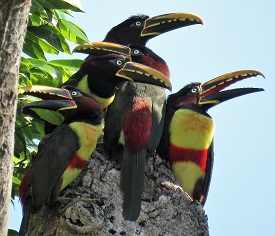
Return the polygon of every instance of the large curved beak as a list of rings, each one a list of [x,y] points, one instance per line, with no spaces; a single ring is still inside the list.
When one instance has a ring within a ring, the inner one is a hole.
[[[106,55],[112,53],[119,54],[128,57],[130,57],[131,53],[131,49],[129,47],[113,43],[105,42],[92,42],[89,44],[80,45],[73,49],[73,52],[88,54],[95,56],[99,56]]]
[[[198,24],[202,24],[203,26],[203,22],[202,19],[195,15],[187,13],[172,13],[170,14],[166,14],[153,17],[146,19],[143,29],[140,36],[143,37],[149,36],[152,37],[168,32],[172,30],[191,25]]]
[[[206,106],[209,108],[214,106],[218,104],[233,98],[247,94],[256,92],[265,91],[261,88],[240,88],[223,91],[220,91],[231,85],[244,79],[254,77],[259,75],[263,77],[265,76],[262,73],[254,70],[240,70],[242,71],[237,71],[226,74],[213,79],[200,85],[201,89],[199,101],[198,100],[199,105]]]
[[[71,96],[70,92],[66,89],[46,86],[36,85],[32,85],[34,86],[28,86],[20,88],[19,87],[18,94],[19,94],[31,95],[32,96],[43,99],[43,100],[35,102],[30,103],[23,106],[23,113],[36,117],[35,113],[34,113],[29,109],[35,108],[46,109],[54,111],[58,111],[70,109],[73,109],[77,107],[74,101]]]
[[[171,92],[172,88],[172,85],[169,79],[165,75],[158,71],[150,67],[137,63],[131,62],[127,62],[122,69],[119,70],[116,74],[116,76],[121,77],[127,80],[135,82],[138,82],[150,84],[169,89]]]

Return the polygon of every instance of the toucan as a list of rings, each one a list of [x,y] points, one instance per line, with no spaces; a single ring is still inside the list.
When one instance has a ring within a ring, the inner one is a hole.
[[[204,206],[210,185],[214,156],[213,144],[214,130],[214,121],[208,113],[209,109],[225,101],[244,95],[257,92],[264,91],[262,88],[240,88],[222,91],[223,89],[236,82],[259,75],[264,76],[260,72],[252,70],[242,70],[233,72],[223,75],[204,83],[192,83],[185,86],[176,93],[172,94],[168,97],[166,110],[165,125],[162,138],[158,148],[157,153],[163,158],[169,160],[174,176],[182,188],[193,200],[197,200]]]
[[[156,149],[160,140],[162,131],[164,125],[165,103],[165,94],[164,89],[154,86],[137,83],[124,83],[117,93],[114,102],[110,105],[105,119],[104,138],[104,146],[110,153],[118,147],[119,140],[124,145],[122,163],[122,189],[124,193],[123,216],[126,220],[135,221],[139,216],[141,205],[141,197],[144,187],[145,163],[146,156],[150,156]],[[131,60],[151,67],[170,77],[169,69],[164,60],[157,55],[151,50],[145,47],[148,40],[158,35],[178,28],[196,24],[203,24],[203,21],[198,17],[192,14],[186,13],[171,13],[150,18],[145,15],[139,15],[133,16],[114,27],[109,31],[103,41],[125,45],[131,48]],[[91,54],[88,58],[95,56],[97,51],[90,51],[88,45],[82,45],[74,51]]]
[[[143,192],[144,186],[146,156],[152,155],[155,151],[159,143],[164,125],[165,105],[165,94],[164,89],[157,86],[138,83],[124,83],[116,93],[116,97],[113,102],[109,107],[105,118],[104,139],[104,147],[111,155],[117,152],[120,143],[123,145],[123,154],[121,170],[121,184],[124,195],[123,210],[123,215],[126,220],[135,221],[139,216],[141,205],[141,196]],[[115,51],[129,57],[132,61],[149,66],[161,72],[168,78],[170,77],[169,69],[164,60],[148,48],[139,44],[132,44],[119,50],[116,48],[116,44],[94,42],[89,45],[81,45],[74,49],[74,52],[88,53],[91,56],[103,51],[107,53]]]
[[[149,40],[161,34],[171,31],[175,29],[192,25],[197,24],[203,24],[202,19],[193,14],[180,12],[178,13],[172,13],[160,15],[152,17],[145,15],[136,15],[132,16],[121,23],[112,28],[107,34],[103,41],[115,43],[125,45],[133,44],[137,43],[145,46],[148,41]]]
[[[29,211],[33,213],[38,211],[47,203],[55,200],[58,196],[61,190],[63,189],[75,179],[86,165],[89,158],[96,147],[97,141],[102,133],[104,124],[103,111],[98,102],[89,95],[74,87],[66,86],[63,88],[56,88],[44,86],[34,86],[30,87],[24,87],[19,89],[19,94],[27,94],[45,99],[42,101],[34,102],[24,106],[23,111],[27,113],[32,108],[38,108],[47,109],[60,112],[64,117],[64,122],[58,126],[49,134],[42,139],[38,147],[38,152],[34,160],[25,173],[18,191],[21,202],[23,206],[24,215],[21,226],[20,235],[24,235],[27,227]]]
[[[154,86],[149,86],[138,83],[125,83],[121,89],[119,90],[113,103],[109,108],[105,119],[104,140],[104,144],[109,151],[115,148],[118,144],[118,134],[124,147],[123,151],[122,166],[122,189],[124,194],[123,211],[123,216],[125,220],[136,221],[139,216],[141,207],[141,199],[144,187],[146,156],[151,156],[158,146],[164,124],[165,104],[165,94],[164,89]],[[133,61],[149,66],[163,73],[168,77],[170,76],[168,67],[163,59],[158,56],[151,50],[145,47],[147,41],[156,36],[175,29],[195,24],[203,24],[203,21],[198,17],[194,15],[186,13],[173,13],[169,14],[161,15],[150,18],[145,15],[141,15],[133,16],[120,24],[112,28],[107,34],[104,40],[109,42],[122,44],[131,47],[131,57]],[[121,107],[127,107],[123,112]],[[118,127],[113,130],[112,127]]]
[[[172,87],[170,81],[164,75],[159,72],[148,67],[140,64],[134,63],[129,61],[129,58],[124,56],[113,53],[114,54],[110,54],[90,57],[82,64],[80,69],[67,81],[60,87],[62,87],[67,85],[74,86],[91,95],[95,99],[97,100],[102,108],[103,109],[107,108],[112,102],[115,96],[115,93],[119,84],[126,81],[146,83],[168,88]]]

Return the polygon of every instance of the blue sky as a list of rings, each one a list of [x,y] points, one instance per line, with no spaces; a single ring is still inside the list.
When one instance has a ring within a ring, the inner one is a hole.
[[[134,2],[124,0],[110,1],[82,1],[82,8],[87,12],[84,14],[76,13],[72,21],[83,28],[91,41],[101,41],[109,29],[132,15],[143,13],[152,16],[175,12],[186,12],[196,14],[204,20],[205,26],[198,25],[179,29],[160,36],[151,40],[147,45],[156,53],[165,59],[171,71],[171,78],[174,93],[189,82],[204,82],[218,76],[232,71],[244,69],[253,69],[262,72],[266,78],[256,77],[236,84],[240,87],[262,87],[267,91],[234,99],[217,106],[209,111],[215,122],[216,127],[215,138],[215,159],[211,185],[205,208],[209,223],[210,236],[266,235],[275,235],[274,220],[275,202],[274,198],[275,168],[275,156],[272,149],[275,144],[275,110],[274,106],[275,98],[275,20],[274,16],[275,4],[272,0],[261,1],[257,0],[228,1],[208,0],[203,1],[189,0],[171,0],[167,1],[145,0]],[[18,229],[21,221],[21,212],[20,205],[16,204],[15,210],[11,210],[10,228]],[[76,54],[65,58],[85,58],[85,55]],[[64,58],[61,54],[58,58]]]

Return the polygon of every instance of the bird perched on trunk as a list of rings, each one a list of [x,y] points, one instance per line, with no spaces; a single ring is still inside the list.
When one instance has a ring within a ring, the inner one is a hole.
[[[165,94],[164,89],[152,85],[148,85],[137,83],[124,83],[117,93],[114,102],[109,108],[105,119],[104,140],[104,146],[110,153],[117,148],[120,139],[124,147],[122,163],[122,189],[124,193],[123,215],[126,220],[135,221],[139,216],[141,205],[141,197],[144,187],[145,161],[148,151],[150,156],[157,147],[160,140],[162,131],[164,124],[165,100]],[[175,29],[195,24],[203,24],[202,20],[198,17],[192,14],[186,13],[173,13],[151,17],[144,15],[133,16],[111,29],[107,34],[103,41],[115,43],[130,46],[131,50],[131,60],[154,68],[169,77],[169,70],[164,60],[157,55],[151,50],[145,47],[148,40],[156,36]],[[94,53],[88,50],[89,46],[85,45],[74,51],[82,52],[91,54],[88,58],[93,57]]]
[[[122,168],[122,189],[124,193],[123,215],[126,220],[135,221],[139,216],[141,205],[141,198],[144,188],[145,166],[146,156],[152,155],[159,143],[164,124],[165,102],[165,94],[164,89],[158,87],[136,83],[129,84],[125,83],[118,93],[112,106],[110,106],[105,120],[104,139],[104,145],[110,151],[118,145],[118,134],[124,147],[123,151]],[[125,45],[130,45],[132,51],[131,56],[133,61],[149,66],[163,73],[168,77],[170,76],[168,67],[163,59],[158,56],[151,50],[145,47],[147,41],[156,36],[175,29],[195,24],[203,24],[202,20],[198,17],[194,15],[186,13],[173,13],[150,18],[147,16],[133,16],[110,30],[107,34],[104,40]],[[121,107],[127,108],[122,112]],[[117,127],[112,130],[111,127]]]
[[[31,108],[40,108],[58,111],[64,116],[64,122],[56,128],[40,142],[37,155],[23,178],[18,191],[24,212],[24,217],[21,228],[21,235],[24,235],[27,225],[29,210],[33,213],[39,211],[47,202],[55,200],[58,196],[60,191],[75,179],[85,166],[90,156],[96,147],[97,141],[101,134],[103,129],[103,112],[97,101],[87,94],[73,87],[68,86],[61,89],[43,86],[34,86],[30,87],[22,88],[18,92],[36,96],[47,100],[35,102],[25,105],[24,110],[26,111]]]
[[[141,206],[141,198],[144,187],[145,170],[146,162],[146,157],[152,155],[155,151],[159,143],[164,125],[165,105],[165,94],[164,89],[153,85],[147,85],[139,83],[124,83],[119,91],[113,103],[109,108],[105,119],[104,138],[104,147],[111,152],[116,148],[120,142],[123,146],[123,154],[121,170],[121,182],[124,195],[123,210],[123,215],[125,219],[134,221],[138,218]],[[131,49],[131,57],[133,61],[149,66],[161,72],[169,77],[169,70],[164,60],[157,55],[152,50],[140,45],[130,45]]]
[[[192,83],[184,87],[176,93],[172,94],[168,97],[164,132],[157,152],[163,158],[168,159],[175,177],[184,191],[189,194],[191,198],[198,201],[204,206],[207,197],[212,173],[214,153],[213,147],[214,125],[213,118],[206,112],[212,107],[230,99],[247,94],[257,92],[263,91],[263,89],[257,88],[241,88],[223,91],[221,90],[238,81],[255,76],[259,75],[263,76],[260,72],[251,70],[244,70],[226,74],[218,77],[205,83]]]

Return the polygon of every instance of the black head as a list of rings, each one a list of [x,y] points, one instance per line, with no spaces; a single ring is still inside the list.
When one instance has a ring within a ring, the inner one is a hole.
[[[89,89],[92,93],[97,95],[103,98],[108,98],[114,95],[116,88],[120,82],[124,82],[124,79],[115,75],[119,70],[123,68],[126,63],[131,60],[127,57],[116,54],[108,54],[108,55],[89,57],[83,64],[79,72],[76,72],[81,74],[81,79],[87,75],[87,81]],[[87,91],[86,84],[82,84],[81,81],[77,87],[84,91]]]
[[[73,109],[60,109],[59,112],[63,115],[65,119],[64,122],[70,122],[74,120],[80,120],[88,122],[92,122],[93,124],[97,124],[101,123],[104,115],[103,111],[101,107],[97,101],[88,94],[83,92],[81,90],[71,86],[65,86],[61,89],[65,89],[68,90],[70,94],[72,99],[75,103],[77,108]]]
[[[196,107],[201,110],[206,112],[210,108],[225,101],[247,94],[256,92],[265,91],[260,88],[240,88],[222,91],[225,88],[236,82],[259,75],[263,76],[263,74],[257,71],[251,70],[242,70],[233,72],[223,75],[211,80],[204,83],[192,83],[184,87],[176,93],[169,96],[168,101],[168,107],[172,107],[175,109],[182,107]]]
[[[136,62],[150,67],[161,72],[162,73],[167,77],[170,78],[170,72],[168,67],[165,61],[159,56],[150,49],[142,45],[138,44],[132,44],[128,46],[131,48],[131,57],[133,62]]]
[[[196,24],[203,24],[203,21],[198,17],[192,14],[186,13],[171,13],[169,14],[160,15],[153,17],[149,17],[145,15],[140,15],[132,16],[128,19],[116,26],[111,29],[107,34],[104,41],[126,45],[126,46],[133,43],[137,43],[145,46],[148,40],[159,35],[172,30],[183,27]]]
[[[145,15],[134,15],[136,16],[132,16],[126,20],[111,29],[107,34],[104,40],[103,41],[116,43],[124,45],[128,45],[131,43],[139,43],[145,45],[148,39],[141,37],[141,33],[143,29],[145,22],[145,20],[149,18],[149,16]]]

